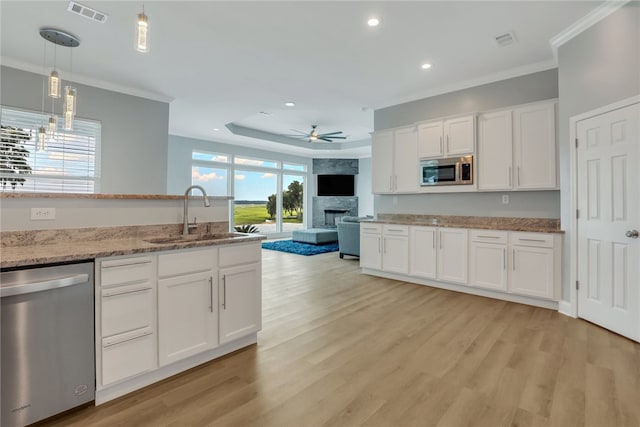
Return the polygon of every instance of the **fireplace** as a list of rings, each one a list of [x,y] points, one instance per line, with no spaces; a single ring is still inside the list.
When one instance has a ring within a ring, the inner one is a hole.
[[[335,227],[338,220],[343,216],[347,215],[350,211],[350,209],[331,208],[327,209],[324,209],[324,227]]]

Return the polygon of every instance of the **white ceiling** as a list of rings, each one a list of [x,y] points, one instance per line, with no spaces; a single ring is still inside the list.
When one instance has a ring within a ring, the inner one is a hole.
[[[600,5],[601,1],[380,1],[145,1],[149,24],[150,53],[142,54],[133,50],[136,16],[143,4],[139,1],[79,1],[109,15],[104,25],[67,12],[68,1],[1,1],[2,64],[42,73],[44,43],[37,30],[45,25],[60,28],[80,37],[81,45],[73,50],[73,77],[79,82],[171,102],[169,133],[201,139],[225,142],[309,156],[360,156],[368,152],[369,133],[373,130],[373,110],[476,84],[555,67],[549,40]],[[280,138],[279,134],[292,134],[291,129],[306,131],[315,123],[321,133],[341,130],[349,137],[344,143],[331,146]],[[518,42],[506,48],[498,48],[493,37],[513,30]],[[69,48],[58,48],[58,65],[63,81],[68,74]],[[382,23],[374,29],[366,25],[367,18],[376,15]],[[419,68],[424,61],[434,64],[430,71]],[[237,136],[226,127],[228,123],[242,134]],[[286,101],[296,101],[294,109],[283,106]]]

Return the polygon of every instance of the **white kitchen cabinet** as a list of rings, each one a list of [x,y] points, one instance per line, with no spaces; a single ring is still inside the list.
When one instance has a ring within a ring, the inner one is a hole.
[[[382,262],[382,270],[389,272],[403,274],[408,274],[409,262],[408,226],[402,225],[384,224],[382,231],[383,245]]]
[[[110,385],[155,369],[158,365],[156,348],[157,344],[156,323],[156,293],[157,287],[156,270],[156,257],[151,255],[133,256],[96,259],[96,316],[95,320],[96,340],[96,384],[98,391]]]
[[[555,102],[544,102],[514,109],[482,114],[479,116],[478,133],[478,189],[488,191],[511,190],[540,190],[557,188],[556,167]]]
[[[394,132],[394,192],[399,193],[416,193],[419,189],[419,180],[417,147],[418,143],[416,128],[414,126],[407,128],[399,129]]]
[[[513,159],[512,110],[481,114],[478,119],[478,153],[476,157],[478,173],[478,190],[511,190],[513,186]]]
[[[206,249],[186,250],[159,255],[158,266],[160,277],[158,281],[158,321],[159,337],[158,350],[160,367],[216,347],[218,343],[218,299],[217,266],[217,248]]]
[[[418,124],[418,158],[448,157],[475,153],[475,115],[470,115],[443,120],[432,121]]]
[[[261,327],[262,288],[261,275],[261,249],[260,244],[255,243],[246,245],[233,245],[219,248],[219,293],[218,297],[219,303],[219,333],[220,345],[259,331]]]
[[[546,189],[557,189],[556,131],[555,126],[555,103],[542,103],[513,110],[514,156],[515,185],[517,189],[523,190]]]
[[[507,280],[507,266],[508,262],[507,257],[508,232],[504,231],[486,230],[471,230],[470,235],[470,254],[469,265],[470,277],[469,284],[475,287],[506,292],[508,291]]]
[[[556,255],[559,251],[558,237],[551,234],[535,233],[519,233],[510,234],[510,278],[511,292],[524,295],[549,299],[556,299],[557,295],[555,283],[559,283],[559,263],[556,259]]]
[[[468,282],[467,263],[468,257],[467,253],[468,249],[468,230],[455,228],[438,228],[438,239],[437,276],[439,280],[456,283],[465,284]]]
[[[393,161],[394,143],[393,131],[383,131],[372,134],[372,192],[378,194],[393,193],[394,167]]]
[[[437,275],[437,250],[436,246],[437,234],[437,228],[431,227],[414,226],[410,228],[409,237],[410,246],[409,249],[409,275],[412,276],[430,279],[435,279]]]
[[[372,191],[377,194],[394,193],[416,193],[419,189],[418,159],[417,152],[417,135],[415,127],[411,126],[390,131],[376,132],[372,138]]]
[[[360,224],[360,267],[364,268],[380,270],[382,267],[382,225],[362,222]]]

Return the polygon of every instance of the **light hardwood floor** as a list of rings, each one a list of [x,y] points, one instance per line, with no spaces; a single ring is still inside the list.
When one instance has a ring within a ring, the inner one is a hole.
[[[640,345],[584,321],[568,318],[553,311],[359,274],[358,260],[338,259],[337,253],[306,257],[263,250],[263,327],[258,344],[101,406],[83,409],[48,424],[56,426],[461,426],[640,426]]]

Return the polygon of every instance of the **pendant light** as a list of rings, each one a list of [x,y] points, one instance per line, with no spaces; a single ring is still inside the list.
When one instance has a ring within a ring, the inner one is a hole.
[[[140,52],[145,53],[149,51],[148,40],[148,18],[144,12],[144,2],[142,8],[142,13],[137,15],[137,25],[136,32],[135,49]]]
[[[43,68],[42,91],[42,95],[41,112],[43,120],[41,124],[38,129],[37,139],[36,150],[40,152],[46,151],[46,129],[44,125],[44,111],[45,95],[46,75],[45,71],[46,57],[46,41],[43,41]]]
[[[64,130],[73,130],[73,120],[75,116],[76,112],[76,105],[77,91],[75,87],[69,85],[65,86],[64,95],[63,110]],[[72,50],[70,56],[70,72],[72,77]]]
[[[55,105],[54,100],[61,97],[62,93],[61,88],[61,80],[56,69],[57,63],[56,51],[57,45],[73,48],[79,46],[80,42],[78,38],[71,34],[61,30],[53,28],[42,28],[38,31],[44,39],[54,44],[54,68],[49,77],[49,89],[48,94],[52,99],[51,115],[48,120],[47,135],[49,139],[53,139],[57,126],[57,118],[55,115]],[[64,128],[69,131],[72,127],[73,121],[76,111],[76,106],[77,92],[75,88],[69,85],[65,87],[65,96],[63,102]],[[70,69],[71,67],[71,59],[70,61]]]

